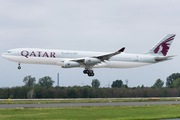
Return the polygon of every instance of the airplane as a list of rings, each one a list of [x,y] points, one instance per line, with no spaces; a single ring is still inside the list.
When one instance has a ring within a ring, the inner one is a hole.
[[[164,37],[156,44],[146,53],[142,54],[134,54],[124,53],[125,47],[123,47],[117,51],[115,52],[111,52],[107,53],[103,52],[78,51],[68,50],[44,49],[34,48],[23,48],[11,49],[1,55],[4,57],[4,58],[18,63],[18,69],[21,69],[20,63],[36,64],[40,64],[55,65],[61,66],[63,68],[70,68],[79,67],[84,68],[83,73],[88,75],[89,77],[94,76],[93,68],[131,68],[143,66],[152,64],[157,63],[168,60],[171,60],[174,55],[170,56],[166,56],[169,49],[176,34],[168,34]]]

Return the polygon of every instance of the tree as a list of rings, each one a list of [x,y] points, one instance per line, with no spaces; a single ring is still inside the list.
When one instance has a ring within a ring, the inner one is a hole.
[[[43,99],[44,98],[54,98],[52,90],[50,89],[45,88],[44,91]]]
[[[128,86],[126,85],[122,85],[123,88],[128,88]]]
[[[162,97],[168,97],[168,93],[167,89],[163,89],[162,93]]]
[[[173,87],[177,88],[180,87],[180,78],[179,78],[173,81]]]
[[[97,79],[93,79],[91,85],[93,86],[91,87],[99,88],[100,84],[100,81]]]
[[[38,84],[43,87],[48,87],[46,88],[52,87],[52,86],[54,82],[51,78],[52,77],[46,76],[44,77],[39,79],[39,83]]]
[[[144,86],[143,83],[141,87],[143,90]]]
[[[34,97],[37,98],[42,98],[42,95],[43,87],[38,84],[37,83],[34,87]]]
[[[111,86],[113,88],[117,87],[120,88],[123,86],[123,81],[121,80],[116,80],[115,82],[114,80]]]
[[[32,87],[37,83],[35,83],[36,81],[35,77],[31,77],[30,75],[25,77],[24,77],[23,81],[25,84],[25,86]]]
[[[165,82],[160,79],[157,79],[153,86],[151,86],[155,88],[159,88],[163,87],[164,83]]]
[[[70,89],[67,89],[67,98],[78,98],[78,91],[77,93],[76,89],[72,88],[68,88]]]
[[[171,86],[173,83],[173,81],[179,78],[180,78],[180,73],[174,73],[168,77],[167,77],[166,81],[167,79],[166,84],[166,86],[168,87],[172,87]]]
[[[89,91],[87,87],[85,87],[82,91],[82,98],[88,98],[89,96],[89,92],[87,91]]]
[[[27,94],[27,98],[28,98],[32,99],[34,96],[34,89],[31,89]]]

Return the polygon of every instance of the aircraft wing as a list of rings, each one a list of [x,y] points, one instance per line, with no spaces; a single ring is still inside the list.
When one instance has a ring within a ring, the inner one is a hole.
[[[116,55],[119,54],[125,50],[125,47],[124,47],[119,50],[115,52],[111,53],[109,53],[101,55],[93,56],[89,58],[97,58],[101,60],[102,61],[110,59],[111,57]],[[82,62],[87,58],[79,58],[77,59],[73,59],[72,61]]]
[[[125,47],[124,47],[119,50],[115,52],[101,55],[96,56],[92,56],[92,58],[97,58],[103,61],[103,60],[107,60],[111,58],[111,57],[116,55],[119,54],[125,50]]]
[[[125,50],[125,47],[121,48],[121,49],[117,51],[112,53],[108,53],[106,54],[100,55],[89,57],[87,58],[96,58],[102,61],[110,59],[111,57],[116,55],[119,54]],[[83,62],[84,62],[84,61],[87,57],[86,58],[82,58],[72,59],[67,59],[70,61]],[[66,60],[61,60],[63,62]]]
[[[68,63],[66,64],[75,64],[79,63],[79,65],[95,65],[95,64],[103,62],[105,60],[109,60],[111,57],[116,55],[119,54],[125,50],[125,47],[124,47],[119,50],[115,52],[111,53],[109,53],[101,55],[94,56],[88,57],[79,58],[75,59],[65,59],[60,61],[62,62],[69,61]],[[70,63],[70,62],[71,61],[78,62],[76,63]]]

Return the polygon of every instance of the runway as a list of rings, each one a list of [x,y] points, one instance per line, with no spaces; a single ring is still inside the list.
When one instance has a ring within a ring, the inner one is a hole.
[[[55,103],[39,104],[0,104],[0,108],[2,109],[3,108],[22,108],[29,107],[36,108],[51,107],[75,107],[90,106],[134,106],[149,105],[167,105],[176,104],[180,104],[180,101],[150,101],[148,102],[113,102],[97,103]]]

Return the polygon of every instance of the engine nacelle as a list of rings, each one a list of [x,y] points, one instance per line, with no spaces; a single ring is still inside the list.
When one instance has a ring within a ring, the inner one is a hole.
[[[66,68],[79,67],[80,67],[80,63],[73,61],[65,61],[63,66],[61,67]]]
[[[84,62],[86,65],[90,65],[94,64],[101,63],[101,60],[100,60],[96,58],[86,58],[84,61]]]

